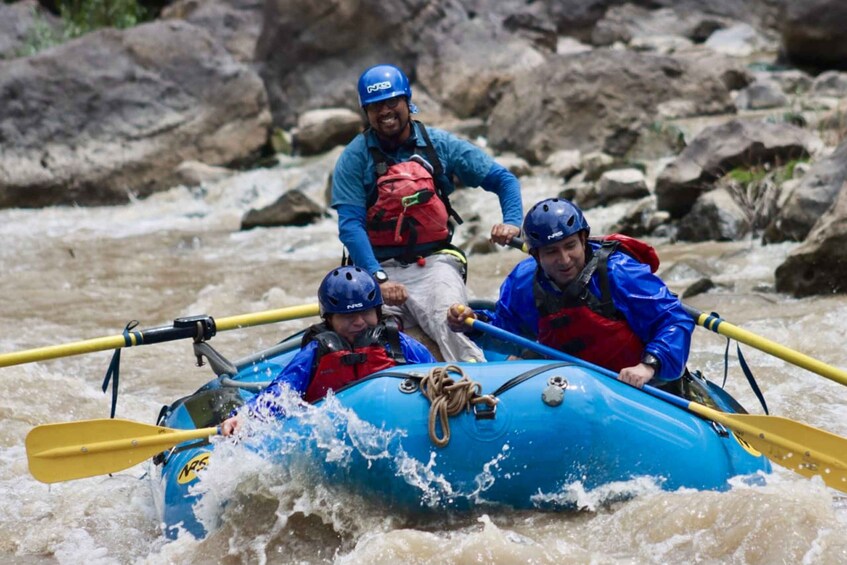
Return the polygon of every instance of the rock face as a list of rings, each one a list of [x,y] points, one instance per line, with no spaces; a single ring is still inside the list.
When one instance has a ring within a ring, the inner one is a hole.
[[[658,208],[669,212],[674,217],[678,218],[688,213],[700,195],[713,189],[716,180],[736,167],[750,167],[779,162],[783,163],[809,155],[820,143],[811,133],[795,126],[753,121],[734,120],[723,124],[704,129],[679,156],[663,170],[657,178],[655,190]]]
[[[151,23],[120,32],[111,29],[95,32],[32,57],[0,62],[0,203],[0,207],[26,207],[74,203],[85,205],[126,202],[130,192],[142,196],[172,186],[174,168],[183,161],[196,160],[213,165],[227,164],[258,150],[265,143],[270,119],[264,87],[256,72],[236,61],[203,30],[181,21]]]
[[[261,29],[263,0],[177,0],[164,8],[161,15],[162,19],[183,19],[196,26],[205,29],[229,51],[237,60],[248,63],[253,61],[256,45]]]
[[[738,239],[749,232],[751,226],[749,216],[725,190],[715,190],[705,194],[698,199],[691,212],[680,221],[677,233],[677,239],[685,241],[733,241]]]
[[[798,297],[819,294],[842,293],[847,292],[847,182],[840,189],[838,196],[831,209],[822,216],[804,243],[790,254],[786,260],[776,269],[775,278],[777,291],[790,293]]]
[[[807,236],[814,225],[833,203],[847,180],[847,140],[844,140],[830,156],[814,164],[787,197],[780,211],[766,229],[764,235],[764,242],[769,243],[788,241],[803,241]]]
[[[274,203],[260,210],[253,209],[246,213],[242,220],[241,229],[247,230],[259,227],[290,226],[303,226],[317,221],[325,211],[300,191],[295,189],[285,193]]]
[[[563,149],[578,149],[584,152],[599,150],[614,156],[623,156],[635,145],[643,131],[661,117],[722,113],[736,110],[721,79],[706,69],[671,58],[635,52],[599,49],[590,52],[564,56],[551,56],[543,66],[536,67],[518,75],[509,86],[490,116],[489,139],[492,146],[501,151],[512,151],[534,163],[541,163],[553,152]]]
[[[449,107],[461,117],[477,116],[493,106],[502,88],[517,71],[543,62],[534,39],[520,32],[508,33],[502,23],[514,3],[479,2],[478,9],[450,0],[398,0],[388,9],[383,0],[266,0],[263,27],[257,46],[256,62],[267,85],[275,125],[288,128],[295,125],[298,114],[308,110],[344,106],[358,112],[356,86],[359,74],[370,65],[390,62],[403,68],[414,84],[415,91],[425,90],[437,102]]]
[[[782,33],[783,47],[788,58],[795,64],[820,69],[835,68],[847,70],[847,43],[844,39],[844,34],[847,29],[847,4],[842,0],[803,0],[802,2],[786,1]]]
[[[302,155],[311,155],[324,152],[337,145],[345,145],[349,142],[363,129],[363,119],[361,115],[344,108],[307,111],[301,115],[298,121],[295,137],[297,148]]]

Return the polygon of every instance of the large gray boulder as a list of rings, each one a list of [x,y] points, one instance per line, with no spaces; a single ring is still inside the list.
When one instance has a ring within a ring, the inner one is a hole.
[[[0,207],[33,207],[57,204],[93,205],[126,202],[131,193],[142,197],[173,185],[176,167],[184,161],[193,160],[220,166],[250,157],[265,144],[270,118],[264,86],[256,73],[236,60],[204,30],[180,21],[151,23],[127,30],[108,29],[92,33],[34,56],[0,63]]]
[[[242,217],[241,230],[249,230],[259,227],[304,226],[315,222],[320,219],[325,212],[324,209],[300,191],[295,189],[282,194],[275,202],[268,206],[260,209],[251,209]]]
[[[709,69],[664,56],[606,49],[599,49],[579,54],[551,56],[545,64],[520,73],[508,86],[489,119],[489,142],[497,150],[514,152],[534,163],[541,163],[553,152],[563,149],[578,149],[584,153],[599,150],[614,156],[623,156],[635,146],[639,138],[647,128],[662,118],[731,112],[735,109],[724,83]]]
[[[844,140],[829,156],[813,164],[811,168],[787,197],[780,211],[766,229],[763,238],[766,243],[773,243],[785,241],[803,241],[819,219],[833,203],[847,178],[847,140]]]
[[[780,292],[786,292],[798,297],[818,294],[847,293],[847,183],[841,186],[833,206],[819,219],[803,244],[791,252],[784,262],[778,267],[775,273],[776,289]]]
[[[800,66],[807,66],[819,69],[834,68],[847,69],[847,43],[844,39],[844,34],[847,29],[847,3],[842,0],[804,0],[786,2],[782,31],[782,41],[784,51],[789,60]]]
[[[658,208],[669,212],[675,218],[680,218],[689,212],[700,195],[714,189],[716,180],[737,167],[760,167],[766,164],[783,163],[806,156],[820,148],[820,140],[807,131],[793,125],[735,119],[726,123],[706,128],[700,132],[677,158],[661,171],[657,178],[655,190]]]
[[[163,8],[161,15],[161,19],[182,19],[206,30],[230,52],[238,60],[244,62],[252,62],[255,54],[256,45],[262,26],[262,15],[264,0],[178,0]]]
[[[679,11],[669,8],[654,10],[628,3],[622,6],[610,8],[596,25],[592,33],[592,44],[597,45],[611,45],[616,42],[631,43],[636,39],[675,36],[681,37],[700,42],[704,41],[714,31],[731,25],[731,20],[704,14],[698,11]]]
[[[672,9],[679,14],[702,14],[727,18],[748,23],[756,27],[771,30],[778,29],[781,4],[788,0],[542,0],[547,12],[561,34],[577,37],[585,41],[589,40],[596,23],[607,14],[611,7],[627,4],[632,4],[651,9]],[[693,37],[699,37],[696,32]]]
[[[742,209],[730,193],[722,189],[718,189],[702,195],[693,206],[692,211],[679,222],[677,233],[677,239],[684,241],[735,241],[746,235],[751,230],[751,220],[749,211]]]
[[[356,81],[360,73],[368,66],[389,61],[403,68],[414,83],[416,54],[424,50],[425,38],[462,17],[458,6],[452,5],[443,8],[444,0],[400,0],[388,9],[382,0],[328,0],[321,2],[310,0],[266,0],[263,15],[263,27],[257,44],[256,59],[266,83],[275,125],[286,128],[293,127],[299,114],[307,110],[334,107],[346,107],[357,111]]]
[[[294,132],[295,145],[301,155],[312,155],[325,152],[337,145],[346,145],[362,130],[363,122],[362,115],[345,108],[314,110],[306,112],[299,117],[298,124]]]
[[[417,75],[418,83],[447,108],[461,118],[487,116],[515,75],[521,72],[544,64],[545,56],[520,35],[510,34],[479,19],[458,24],[451,33],[457,38],[451,41],[437,42],[432,50],[420,56]]]
[[[483,0],[477,9],[452,0],[399,0],[388,7],[383,0],[266,0],[263,27],[257,46],[256,62],[267,85],[275,125],[285,128],[293,127],[300,113],[318,108],[345,107],[358,111],[356,85],[358,77],[364,69],[374,64],[391,63],[401,67],[413,82],[414,98],[427,93],[431,98],[462,117],[484,116],[497,100],[503,85],[509,82],[517,71],[542,62],[536,42],[519,27],[512,33],[504,24],[511,10],[520,5],[507,2],[493,15]]]

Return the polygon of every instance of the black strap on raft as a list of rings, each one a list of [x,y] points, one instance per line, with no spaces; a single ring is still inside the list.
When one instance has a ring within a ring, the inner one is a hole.
[[[737,355],[741,369],[745,376],[753,391],[760,403],[766,415],[770,414],[763,394],[754,377],[740,349],[740,344],[736,343]],[[728,355],[731,340],[727,337],[724,359],[724,376],[721,388],[725,388],[728,372]],[[719,320],[722,319],[717,313],[713,312],[710,315]]]
[[[114,352],[106,373],[102,386],[102,391],[106,394],[111,380],[112,388],[112,392],[110,418],[114,418],[116,413],[116,407],[118,394],[121,348],[117,348]],[[132,340],[129,332],[139,325],[138,320],[132,320],[126,324],[123,334],[125,341],[125,346],[128,347],[132,346]]]

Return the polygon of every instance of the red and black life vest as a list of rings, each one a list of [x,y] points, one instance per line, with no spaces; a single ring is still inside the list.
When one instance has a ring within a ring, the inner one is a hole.
[[[634,332],[620,311],[615,307],[611,294],[608,272],[608,258],[613,252],[620,250],[649,265],[653,273],[659,267],[659,260],[655,251],[649,244],[627,236],[613,234],[593,241],[600,241],[600,248],[593,252],[579,276],[568,284],[560,295],[555,295],[543,289],[536,276],[533,289],[536,306],[539,312],[539,342],[616,372],[639,363],[644,349],[644,344]],[[589,282],[596,271],[599,278],[600,298],[589,291]]]
[[[451,217],[461,225],[462,220],[451,206],[444,189],[438,183],[443,176],[443,168],[424,125],[416,121],[425,141],[424,157],[432,167],[431,171],[418,161],[389,162],[385,154],[375,147],[370,146],[369,150],[376,164],[376,185],[367,203],[366,226],[368,237],[378,257],[384,257],[379,248],[393,248],[401,250],[393,256],[402,260],[414,260],[422,250],[432,251],[448,246],[452,237],[452,227],[449,221]]]
[[[312,378],[303,397],[306,401],[313,402],[325,396],[328,390],[335,390],[384,369],[406,363],[402,350],[398,328],[392,324],[381,323],[357,335],[352,347],[346,340],[323,324],[313,326],[305,333],[302,343],[303,347],[312,341],[318,342],[312,369]]]

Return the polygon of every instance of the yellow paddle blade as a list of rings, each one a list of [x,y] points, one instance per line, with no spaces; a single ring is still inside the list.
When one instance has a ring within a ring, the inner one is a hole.
[[[691,411],[731,429],[739,439],[761,453],[771,461],[807,477],[820,476],[828,486],[843,492],[847,492],[847,438],[786,418],[775,416],[743,414],[726,414],[692,402],[688,405]]]
[[[45,483],[52,483],[117,472],[133,466],[179,443],[193,439],[206,438],[220,432],[214,427],[195,430],[178,430],[120,419],[96,419],[74,422],[41,425],[32,429],[26,437],[26,448],[30,473],[38,480]]]
[[[807,477],[820,476],[827,486],[847,493],[847,439],[819,429],[786,419],[777,417],[770,417],[767,428],[762,430],[759,434],[737,434],[772,461]]]

